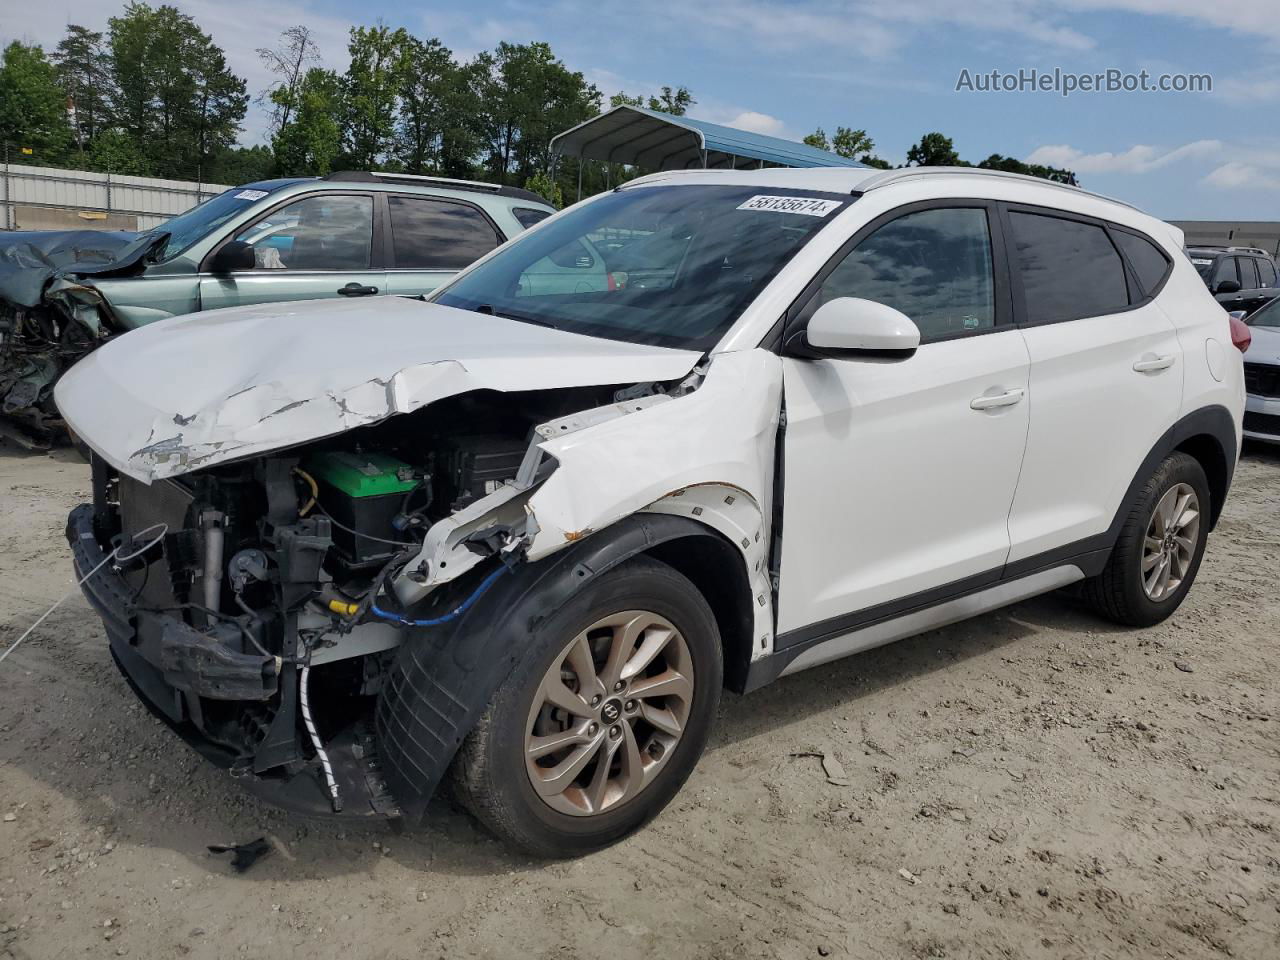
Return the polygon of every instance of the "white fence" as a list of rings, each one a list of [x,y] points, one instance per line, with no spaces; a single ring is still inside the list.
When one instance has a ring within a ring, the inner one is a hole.
[[[38,211],[48,211],[53,215],[83,218],[85,228],[104,224],[107,217],[119,224],[121,216],[136,222],[136,229],[146,230],[229,188],[225,185],[209,184],[15,164],[4,166],[0,178],[0,229],[20,229],[26,227],[19,212],[26,212],[26,218],[35,219]]]

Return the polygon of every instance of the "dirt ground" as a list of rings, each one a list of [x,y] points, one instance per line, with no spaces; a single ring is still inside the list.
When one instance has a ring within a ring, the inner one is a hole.
[[[1276,679],[1280,615],[1280,455],[1249,448],[1190,600],[1169,623],[1140,633],[1110,628],[1060,597],[1045,598],[786,679],[748,697],[725,696],[712,744],[682,794],[647,830],[610,850],[579,861],[550,864],[515,857],[442,801],[418,834],[300,821],[259,804],[197,757],[138,704],[108,658],[103,629],[77,593],[0,667],[0,958],[80,957],[538,958],[1063,957],[1280,957],[1280,695]],[[6,645],[73,582],[62,530],[67,510],[88,497],[88,469],[70,454],[32,455],[0,450],[0,645]],[[241,876],[205,845],[271,836],[275,851]],[[818,754],[837,758],[846,782],[830,782]]]

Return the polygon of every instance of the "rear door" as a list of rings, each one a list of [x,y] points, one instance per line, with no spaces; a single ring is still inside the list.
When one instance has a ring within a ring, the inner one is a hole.
[[[431,292],[458,272],[506,240],[490,218],[476,205],[458,200],[407,195],[389,195],[387,199],[389,230],[389,249],[387,279],[390,294],[417,295]]]
[[[1100,221],[1038,207],[1004,206],[1016,311],[1031,361],[1029,393],[1030,427],[1026,453],[1010,518],[1010,574],[1098,546],[1090,541],[1108,529],[1139,466],[1160,437],[1178,419],[1182,396],[1183,356],[1173,323],[1153,300],[1166,279],[1172,263],[1161,249],[1138,233],[1109,226]]]
[[[370,193],[324,191],[284,202],[229,238],[249,243],[254,250],[255,268],[218,276],[203,271],[200,280],[201,309],[209,309],[259,303],[327,298],[372,296],[387,292],[376,195]]]

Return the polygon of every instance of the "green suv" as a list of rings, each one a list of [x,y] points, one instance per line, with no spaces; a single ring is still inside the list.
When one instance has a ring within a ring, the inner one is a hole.
[[[47,444],[61,428],[52,400],[53,385],[66,367],[108,338],[158,319],[204,310],[259,303],[341,297],[427,294],[473,261],[554,212],[542,198],[525,190],[477,182],[368,172],[340,172],[321,178],[278,179],[233,188],[143,234],[74,231],[0,234],[0,428],[0,433],[30,446]]]

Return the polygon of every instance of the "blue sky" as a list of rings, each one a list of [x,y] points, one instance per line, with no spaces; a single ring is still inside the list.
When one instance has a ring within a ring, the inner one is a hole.
[[[1272,0],[805,0],[765,3],[758,0],[540,0],[396,3],[385,0],[175,0],[224,46],[234,67],[258,90],[267,82],[253,52],[291,24],[306,23],[316,31],[326,61],[343,67],[347,26],[381,20],[443,41],[464,57],[503,41],[546,40],[570,67],[581,71],[604,91],[652,92],[664,84],[689,86],[698,100],[693,116],[796,139],[820,125],[830,131],[840,124],[868,130],[881,156],[898,164],[922,133],[938,130],[953,138],[962,157],[976,162],[993,152],[1072,167],[1088,188],[1120,197],[1166,219],[1280,219],[1280,137],[1273,119],[1280,111],[1280,5]],[[955,91],[959,73],[1056,68],[1081,74],[1107,70],[1211,74],[1212,93],[980,93]],[[54,45],[68,21],[99,27],[118,8],[114,0],[49,0],[34,8],[27,0],[0,0],[0,36]],[[261,116],[247,122],[246,139],[261,135]]]

